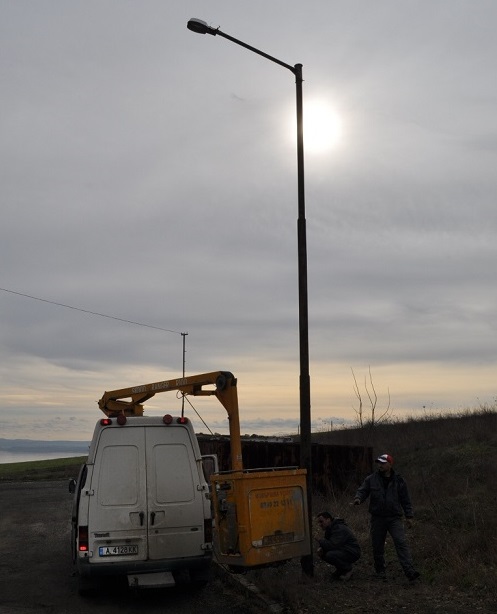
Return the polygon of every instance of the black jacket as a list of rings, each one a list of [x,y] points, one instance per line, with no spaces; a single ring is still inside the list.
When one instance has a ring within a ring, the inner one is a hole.
[[[342,550],[360,556],[360,547],[351,529],[346,524],[344,520],[339,518],[334,518],[331,524],[326,528],[323,539],[318,540],[319,545],[325,553],[331,550]]]
[[[363,483],[357,491],[355,496],[361,503],[370,496],[369,508],[369,512],[373,515],[386,517],[399,516],[405,514],[406,518],[412,518],[414,514],[406,482],[401,476],[392,470],[390,479],[386,488],[382,475],[377,471],[366,478]]]

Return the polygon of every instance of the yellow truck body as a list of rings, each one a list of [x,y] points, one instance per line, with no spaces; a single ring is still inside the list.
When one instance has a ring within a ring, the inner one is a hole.
[[[211,476],[212,493],[215,516],[215,529],[214,552],[219,562],[235,568],[250,568],[268,565],[309,554],[309,535],[307,515],[306,490],[306,471],[294,468],[274,469],[230,472]]]

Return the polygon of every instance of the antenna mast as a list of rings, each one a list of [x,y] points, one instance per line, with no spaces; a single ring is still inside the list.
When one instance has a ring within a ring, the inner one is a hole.
[[[186,354],[186,336],[189,334],[186,332],[182,332],[181,335],[183,339],[182,340],[182,374],[183,380],[185,377]],[[183,391],[182,396],[182,408],[181,412],[182,418],[184,415],[184,408],[185,394]]]

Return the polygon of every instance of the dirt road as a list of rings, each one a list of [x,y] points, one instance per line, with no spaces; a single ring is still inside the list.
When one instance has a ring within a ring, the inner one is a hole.
[[[89,598],[82,598],[77,591],[77,579],[74,574],[70,548],[70,520],[72,497],[68,492],[68,482],[64,481],[0,484],[0,539],[1,547],[0,570],[0,614],[96,614],[121,614],[146,612],[150,614],[194,614],[200,612],[204,614],[263,612],[262,605],[249,597],[244,591],[237,590],[226,583],[217,574],[207,587],[197,593],[180,588],[143,591],[137,594],[129,590],[125,580],[108,582],[98,594]]]

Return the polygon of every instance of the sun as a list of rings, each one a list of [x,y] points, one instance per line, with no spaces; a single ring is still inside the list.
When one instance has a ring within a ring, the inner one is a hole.
[[[303,116],[304,144],[305,151],[308,153],[324,153],[333,149],[339,144],[342,136],[342,124],[340,116],[328,103],[321,101],[310,101],[304,103]]]

